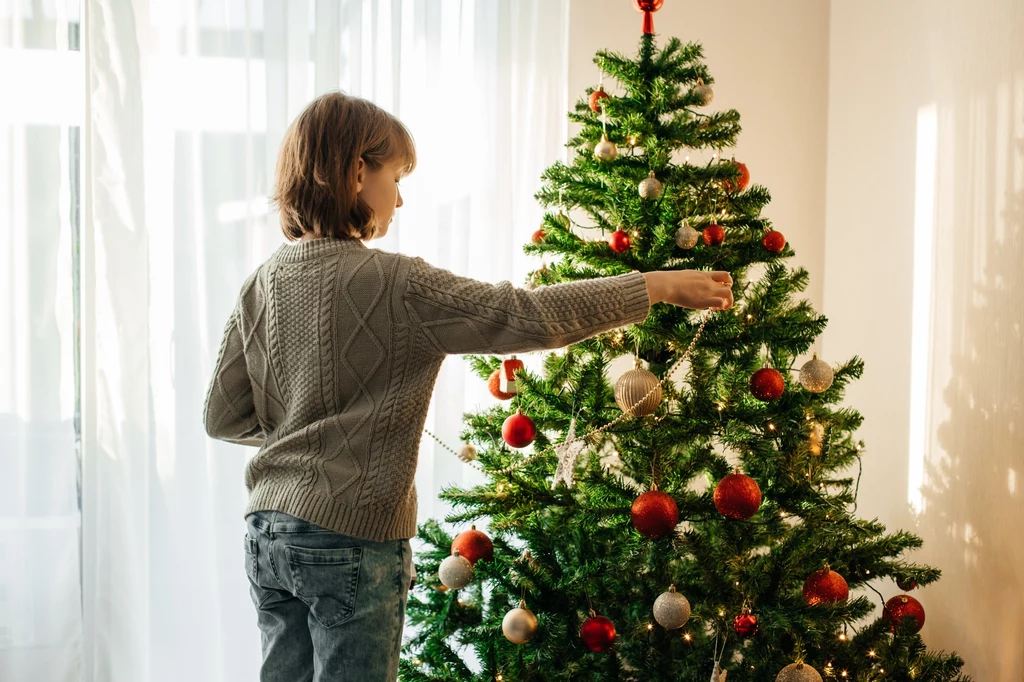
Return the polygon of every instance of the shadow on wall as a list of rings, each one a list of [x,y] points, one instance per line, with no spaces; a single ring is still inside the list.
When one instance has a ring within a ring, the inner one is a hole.
[[[948,139],[956,142],[943,150],[943,118],[939,123],[936,251],[933,285],[937,291],[932,309],[932,341],[928,411],[924,443],[925,460],[918,529],[926,544],[914,559],[943,569],[943,579],[920,595],[929,618],[924,634],[929,647],[956,650],[966,661],[964,671],[985,682],[1017,682],[1024,679],[1024,544],[1020,541],[1024,516],[1024,352],[1024,141],[1018,137],[1024,110],[1024,87],[1013,96],[999,89],[986,101],[967,101],[953,111]]]

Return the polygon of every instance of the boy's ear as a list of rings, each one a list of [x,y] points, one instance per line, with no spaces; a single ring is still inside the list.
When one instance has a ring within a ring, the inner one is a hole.
[[[356,189],[357,193],[361,192],[363,186],[364,180],[364,175],[366,167],[365,160],[360,156],[358,160],[357,173],[357,184]]]

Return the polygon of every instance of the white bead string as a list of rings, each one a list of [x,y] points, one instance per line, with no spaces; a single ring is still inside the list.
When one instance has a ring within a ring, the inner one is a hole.
[[[675,362],[662,381],[642,397],[620,416],[607,424],[583,435],[558,444],[559,447],[585,440],[605,431],[628,417],[632,416],[632,411],[645,402],[648,397],[660,390],[663,385],[667,386],[677,368],[690,357],[707,323],[711,316],[711,312],[706,312],[689,346],[682,356]],[[551,446],[544,450],[536,451],[513,464],[502,469],[494,470],[485,469],[473,462],[467,462],[472,466],[483,473],[493,476],[504,476],[510,474],[526,465],[543,454],[554,452],[555,447]],[[425,433],[430,436],[439,444],[453,454],[459,456],[457,452],[429,430],[424,428]]]

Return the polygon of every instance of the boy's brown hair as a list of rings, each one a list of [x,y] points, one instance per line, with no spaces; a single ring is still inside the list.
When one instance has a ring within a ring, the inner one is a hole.
[[[293,121],[284,136],[276,168],[276,184],[272,199],[279,209],[282,230],[288,240],[298,240],[307,232],[318,238],[331,237],[342,239],[372,239],[379,229],[373,211],[357,194],[358,161],[361,157],[369,169],[378,169],[384,164],[397,159],[403,163],[403,175],[410,173],[416,165],[415,147],[410,133],[397,118],[367,100],[335,91],[319,96]]]

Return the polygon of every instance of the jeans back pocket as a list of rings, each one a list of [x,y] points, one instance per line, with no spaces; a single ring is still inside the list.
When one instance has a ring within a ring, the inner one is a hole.
[[[244,552],[245,550],[245,566],[246,574],[254,585],[258,585],[258,544],[256,539],[251,537],[247,534],[245,537]]]
[[[354,616],[362,548],[358,547],[330,548],[311,548],[287,546],[285,550],[296,596],[306,603],[316,620],[324,627],[331,628],[344,622]]]

